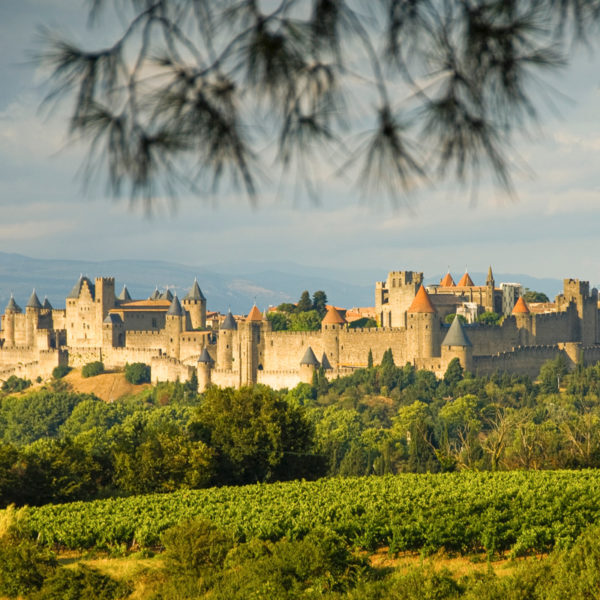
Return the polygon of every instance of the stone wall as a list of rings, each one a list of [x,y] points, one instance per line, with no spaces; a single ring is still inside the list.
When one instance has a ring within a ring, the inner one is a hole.
[[[194,372],[194,368],[190,366],[181,364],[177,359],[166,357],[154,357],[149,362],[151,369],[151,377],[153,382],[165,382],[163,381],[173,382],[177,381],[184,382],[189,380]]]

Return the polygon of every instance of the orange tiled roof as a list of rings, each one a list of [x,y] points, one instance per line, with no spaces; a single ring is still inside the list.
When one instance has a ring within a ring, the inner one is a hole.
[[[262,314],[255,304],[251,310],[246,319],[246,321],[262,321]]]
[[[408,312],[415,313],[436,313],[425,287],[421,285],[413,301],[408,310]]]
[[[342,316],[334,306],[327,306],[327,312],[325,316],[322,321],[323,324],[343,324],[346,322]]]
[[[474,284],[470,276],[466,270],[465,273],[459,281],[457,285],[457,287],[474,287]]]
[[[442,279],[440,282],[440,287],[454,287],[455,283],[449,271]]]
[[[520,297],[514,307],[512,311],[512,314],[528,314],[531,312],[530,311],[523,297]]]

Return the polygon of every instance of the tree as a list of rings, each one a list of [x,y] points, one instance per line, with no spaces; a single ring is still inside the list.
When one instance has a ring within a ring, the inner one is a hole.
[[[125,379],[130,383],[137,385],[144,383],[149,383],[151,376],[151,371],[150,366],[143,363],[134,363],[130,364],[127,364],[125,368]]]
[[[256,386],[237,390],[210,388],[204,395],[204,401],[199,409],[198,418],[205,430],[205,442],[216,451],[218,463],[217,476],[222,483],[247,483],[291,478],[310,475],[311,461],[309,456],[312,443],[312,428],[300,408],[292,406],[279,398],[275,391],[263,386]]]
[[[452,324],[456,316],[455,312],[447,315],[444,319],[444,322],[448,324]],[[467,322],[466,318],[462,315],[458,315],[459,320],[462,324],[466,324]]]
[[[310,293],[306,290],[303,291],[299,300],[296,306],[296,312],[299,313],[303,312],[307,312],[313,309],[313,304],[310,298]]]
[[[368,192],[382,189],[394,198],[419,184],[454,174],[460,182],[474,183],[488,170],[506,187],[510,187],[508,152],[515,134],[525,132],[536,117],[538,98],[530,88],[544,72],[562,66],[575,42],[593,40],[600,17],[597,1],[565,0],[467,0],[392,2],[325,0],[281,0],[277,2],[172,0],[93,0],[89,22],[95,26],[102,11],[114,6],[123,27],[105,47],[89,50],[47,30],[39,61],[50,70],[48,100],[73,99],[69,132],[88,141],[91,175],[105,167],[113,194],[128,190],[134,198],[152,199],[173,191],[182,182],[203,193],[203,184],[217,185],[222,178],[241,184],[252,199],[256,197],[261,164],[258,149],[271,142],[276,164],[285,174],[295,168],[310,196],[317,194],[315,181],[329,164],[333,172],[352,173]],[[361,120],[349,118],[359,109],[356,99],[373,110]],[[263,128],[253,126],[262,117]]]
[[[549,302],[549,298],[546,294],[525,288],[525,292],[523,295],[524,300],[528,303],[545,302]]]
[[[87,378],[96,376],[104,372],[104,364],[100,361],[95,361],[88,363],[82,367],[81,373],[83,378]]]
[[[271,323],[273,331],[281,331],[289,329],[289,318],[287,314],[278,310],[277,312],[270,312],[267,314],[267,318]]]
[[[457,383],[463,379],[463,369],[458,358],[453,358],[448,365],[448,366],[443,378],[444,382],[452,389]]]
[[[558,354],[554,360],[550,360],[543,364],[540,370],[539,377],[540,385],[543,392],[548,393],[555,393],[559,391],[560,385],[560,380],[568,371],[566,360],[563,354]]]
[[[313,293],[312,304],[312,309],[317,311],[321,319],[323,319],[327,311],[326,305],[328,301],[326,293],[322,290],[318,290]]]
[[[292,331],[316,331],[321,329],[321,319],[316,311],[310,310],[305,312],[301,312],[291,315],[289,322],[289,329]]]
[[[476,318],[478,322],[486,325],[490,325],[494,326],[499,325],[502,318],[502,316],[495,312],[489,311],[485,311]]]

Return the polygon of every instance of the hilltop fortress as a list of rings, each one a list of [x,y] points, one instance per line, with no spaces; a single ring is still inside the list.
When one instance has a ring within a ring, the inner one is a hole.
[[[124,367],[126,363],[143,362],[150,365],[153,381],[188,380],[196,371],[200,390],[211,384],[236,387],[259,383],[281,388],[312,381],[314,371],[322,366],[328,379],[345,375],[366,366],[370,352],[376,365],[390,347],[397,366],[408,362],[442,376],[452,358],[458,358],[465,369],[478,374],[490,374],[499,371],[536,376],[543,363],[563,353],[570,365],[600,361],[600,345],[597,290],[576,279],[565,279],[563,293],[537,313],[524,302],[519,284],[503,284],[497,288],[490,268],[485,286],[475,286],[467,272],[456,285],[449,272],[438,285],[425,287],[422,273],[410,271],[390,271],[385,282],[375,283],[375,310],[379,327],[350,329],[341,310],[329,306],[319,331],[273,331],[270,320],[254,306],[246,317],[237,319],[229,312],[217,327],[207,328],[206,300],[196,280],[183,300],[167,292],[156,291],[146,300],[132,300],[125,286],[117,297],[114,278],[100,277],[93,282],[82,275],[67,297],[65,309],[54,309],[46,299],[42,305],[34,289],[23,311],[12,296],[1,319],[0,342],[0,381],[12,375],[30,378],[49,377],[56,365],[80,366],[93,361],[102,361],[107,369]],[[501,325],[485,325],[474,322],[478,314],[487,311],[505,315]],[[449,326],[444,318],[453,314],[462,314],[470,324],[463,326],[457,317]]]

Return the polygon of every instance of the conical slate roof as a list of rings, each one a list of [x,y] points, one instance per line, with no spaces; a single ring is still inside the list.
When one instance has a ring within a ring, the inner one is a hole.
[[[329,306],[327,309],[327,312],[322,321],[322,324],[342,324],[346,323],[345,319],[341,315],[337,309],[333,306]]]
[[[161,296],[161,295],[157,287],[154,291],[149,298],[149,300],[159,300]]]
[[[103,323],[108,324],[118,324],[122,323],[122,321],[121,317],[117,314],[109,313],[105,319],[104,319]]]
[[[519,297],[519,298],[514,307],[512,311],[512,315],[519,314],[527,314],[531,313],[523,297]]]
[[[251,310],[246,319],[246,321],[262,321],[263,317],[262,318],[262,314],[255,304],[254,304]]]
[[[130,295],[126,286],[127,285],[124,285],[122,290],[117,299],[123,301],[131,301],[132,299]]]
[[[178,296],[174,296],[172,300],[171,304],[166,314],[170,316],[177,316],[181,317],[184,314],[180,303],[177,297]]]
[[[458,315],[456,315],[443,341],[442,345],[446,346],[450,346],[471,347],[472,345],[465,332],[462,326],[462,324]]]
[[[205,301],[206,299],[203,294],[198,284],[197,279],[195,279],[192,287],[188,293],[184,298],[184,300],[196,300]]]
[[[332,367],[325,352],[324,351],[322,356],[321,363],[321,364],[324,370],[330,370],[333,368]]]
[[[425,287],[421,285],[415,297],[408,310],[409,313],[436,313]]]
[[[174,297],[172,293],[168,288],[166,291],[159,294],[159,298],[157,299],[172,301]]]
[[[464,274],[462,277],[459,281],[457,285],[457,287],[471,287],[475,286],[470,276],[466,270]]]
[[[319,362],[316,357],[311,347],[309,345],[308,347],[301,361],[300,360],[300,365],[306,365],[318,367],[319,366]]]
[[[22,310],[15,301],[13,296],[12,293],[8,304],[5,310],[6,312],[10,311],[20,313],[22,312]]]
[[[448,272],[445,276],[444,276],[440,282],[439,286],[442,287],[454,287],[455,283],[449,271]]]
[[[43,308],[36,293],[34,288],[26,306],[28,308],[32,308],[39,309]]]
[[[237,324],[230,310],[229,311],[220,327],[221,330],[237,330]]]
[[[200,363],[212,364],[214,362],[209,353],[208,352],[207,347],[204,347],[204,348],[198,360],[199,364]]]
[[[52,306],[47,297],[45,297],[42,307],[43,309],[52,310],[53,307]]]
[[[86,282],[88,286],[93,298],[95,294],[95,289],[94,285],[89,278],[85,277],[86,276],[81,275],[79,279],[72,289],[67,298],[74,299],[78,299],[84,282]]]

